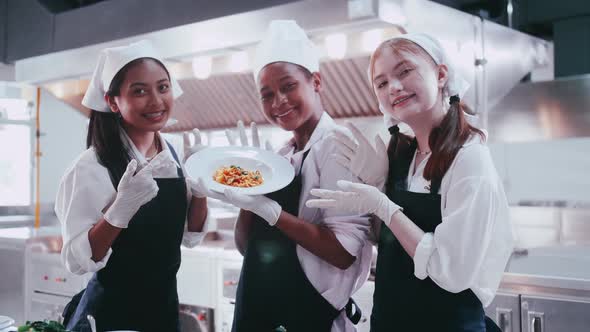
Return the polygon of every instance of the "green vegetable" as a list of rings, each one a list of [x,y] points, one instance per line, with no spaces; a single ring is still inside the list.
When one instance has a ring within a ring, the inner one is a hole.
[[[56,321],[50,320],[44,321],[35,321],[33,322],[27,321],[25,325],[18,327],[18,332],[72,332],[65,329],[63,325]]]

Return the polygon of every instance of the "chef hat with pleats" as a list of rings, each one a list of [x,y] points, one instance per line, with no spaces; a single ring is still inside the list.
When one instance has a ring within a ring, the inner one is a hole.
[[[153,46],[148,40],[143,40],[124,46],[109,48],[104,49],[100,52],[98,62],[94,70],[90,83],[81,104],[90,109],[102,112],[109,112],[111,111],[106,102],[104,97],[114,77],[125,65],[134,60],[141,58],[151,58],[156,60],[163,64],[163,62]],[[172,92],[175,99],[182,94],[182,90],[176,80],[172,77],[170,77]]]
[[[319,72],[319,54],[315,46],[307,36],[304,30],[293,20],[273,20],[269,25],[265,35],[256,48],[253,70],[255,81],[257,81],[259,73],[266,65],[276,62],[287,62],[299,65],[312,72]]]
[[[447,82],[443,90],[443,98],[449,98],[455,96],[462,98],[467,90],[469,89],[469,83],[457,72],[456,67],[452,61],[448,56],[439,41],[429,35],[422,33],[408,33],[390,39],[382,43],[403,39],[410,41],[422,48],[432,59],[437,65],[444,64],[446,65],[448,70],[447,74],[448,78]],[[379,104],[379,109],[384,116],[385,125],[386,124],[388,128],[400,122],[385,112],[383,106]],[[371,76],[371,69],[369,66],[368,71],[368,78],[372,86],[373,80]]]

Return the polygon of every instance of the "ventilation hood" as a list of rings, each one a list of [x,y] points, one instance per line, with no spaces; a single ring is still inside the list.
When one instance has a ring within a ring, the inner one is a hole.
[[[559,139],[577,137],[590,137],[590,75],[581,75],[562,78],[551,81],[528,83],[522,83],[515,86],[506,97],[492,108],[489,113],[488,125],[491,141],[520,142]]]
[[[251,72],[245,71],[234,73],[214,70],[212,76],[203,80],[193,77],[189,60],[198,55],[221,55],[238,50],[250,51],[263,34],[271,19],[295,19],[321,48],[325,36],[337,32],[347,34],[349,41],[348,51],[343,59],[323,58],[320,70],[324,80],[323,102],[328,113],[335,117],[354,117],[380,115],[366,76],[369,52],[363,50],[358,36],[365,30],[383,28],[392,35],[404,30],[425,32],[439,39],[462,73],[472,86],[465,99],[478,112],[484,112],[499,102],[521,79],[535,68],[553,61],[547,51],[552,46],[548,42],[430,1],[419,0],[305,0],[283,5],[191,24],[124,39],[17,61],[15,65],[17,81],[44,85],[56,95],[83,112],[89,112],[79,104],[100,49],[146,38],[151,39],[178,76],[184,93],[175,104],[174,116],[178,121],[175,125],[168,127],[167,131],[181,131],[196,127],[204,129],[233,126],[237,120],[266,122],[260,110],[259,99]]]

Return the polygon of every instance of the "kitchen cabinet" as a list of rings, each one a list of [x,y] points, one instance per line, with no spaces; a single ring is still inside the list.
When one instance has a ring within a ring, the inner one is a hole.
[[[485,310],[486,315],[496,322],[503,332],[521,332],[520,313],[520,298],[519,294],[498,292],[492,303]]]
[[[521,295],[521,310],[522,332],[550,332],[557,331],[580,332],[586,332],[590,330],[590,299],[561,298]]]
[[[503,332],[560,332],[564,331],[573,332],[586,332],[590,330],[590,299],[567,296],[535,295],[530,295],[507,293],[499,292],[492,303],[485,309],[486,315],[494,320],[500,327]]]

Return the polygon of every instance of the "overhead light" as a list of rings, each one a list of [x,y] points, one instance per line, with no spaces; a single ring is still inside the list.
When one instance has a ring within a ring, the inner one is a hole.
[[[212,71],[212,60],[211,56],[201,56],[195,57],[192,61],[192,67],[193,73],[197,79],[207,79],[210,75]]]
[[[229,70],[233,72],[241,72],[246,71],[249,67],[249,57],[247,52],[245,51],[240,51],[232,54],[230,59],[229,66]]]
[[[334,33],[336,34],[327,35],[325,38],[325,46],[327,54],[330,58],[337,59],[341,59],[345,56],[347,48],[347,36],[342,33]]]
[[[508,15],[512,15],[513,14],[513,10],[514,8],[512,2],[513,1],[508,1],[506,9],[507,9],[507,13]]]
[[[362,36],[361,47],[364,52],[373,52],[382,41],[383,39],[383,29],[373,29],[362,32]]]

